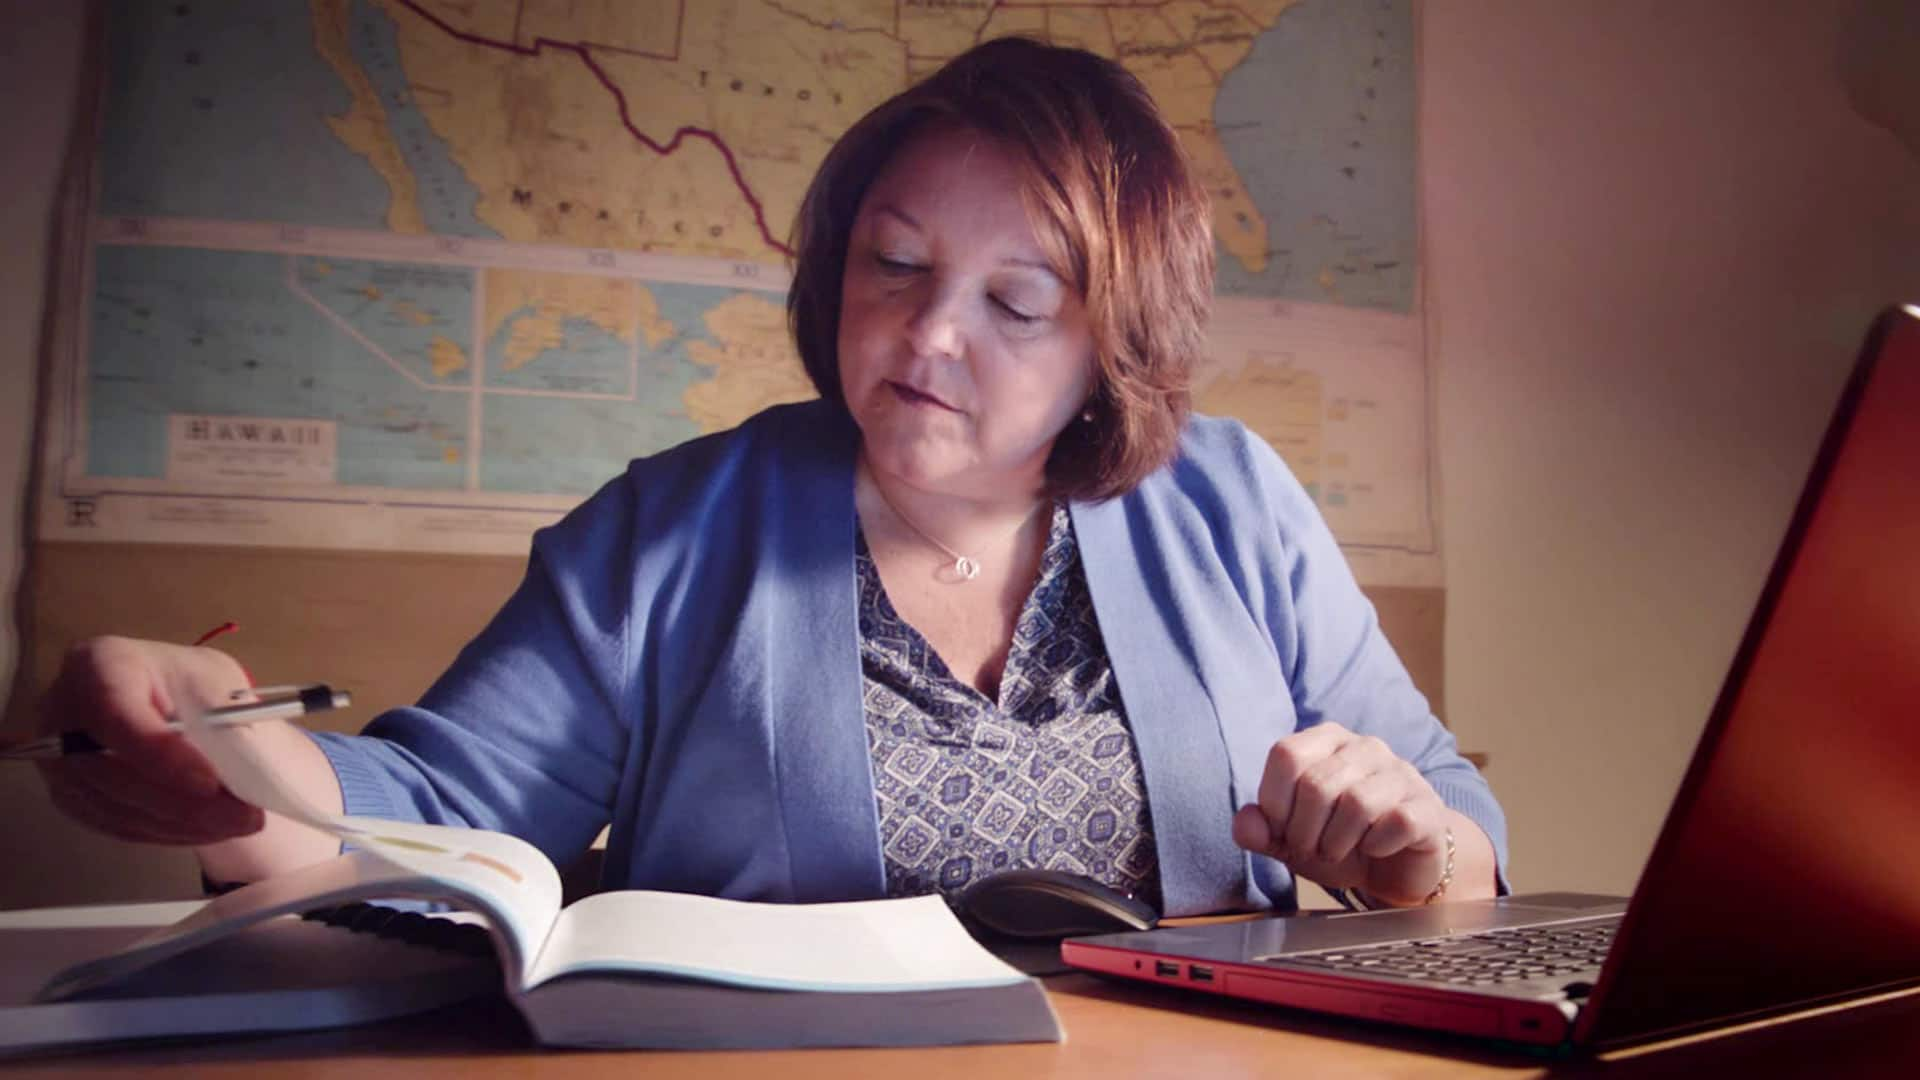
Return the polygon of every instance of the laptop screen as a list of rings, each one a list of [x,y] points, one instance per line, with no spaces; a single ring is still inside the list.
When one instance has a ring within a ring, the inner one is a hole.
[[[1890,310],[1876,324],[1837,408],[1757,607],[1575,1039],[1606,1045],[1920,979],[1920,717],[1920,310]]]

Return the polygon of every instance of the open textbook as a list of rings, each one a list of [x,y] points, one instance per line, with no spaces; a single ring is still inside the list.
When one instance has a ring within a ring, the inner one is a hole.
[[[938,896],[819,904],[770,904],[636,890],[599,893],[562,908],[560,875],[539,849],[504,833],[327,814],[281,785],[256,747],[255,729],[207,727],[188,723],[185,736],[209,756],[226,787],[245,801],[341,837],[350,850],[331,860],[227,893],[117,952],[70,967],[48,980],[41,1002],[76,1001],[194,949],[278,917],[360,898],[411,898],[438,901],[482,916],[494,940],[508,995],[544,1044],[604,1047],[719,1048],[945,1044],[1061,1040],[1061,1029],[1041,985],[980,947]]]

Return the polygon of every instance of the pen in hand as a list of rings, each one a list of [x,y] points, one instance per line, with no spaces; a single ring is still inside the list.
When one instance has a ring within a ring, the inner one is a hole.
[[[210,710],[203,717],[213,728],[239,726],[270,720],[288,719],[312,713],[348,707],[352,696],[321,683],[303,686],[269,687],[235,693],[257,699],[249,702]],[[104,748],[85,731],[65,731],[0,749],[0,760],[22,760],[55,758],[72,755],[104,752]],[[178,719],[167,723],[168,730],[179,731],[184,727]]]

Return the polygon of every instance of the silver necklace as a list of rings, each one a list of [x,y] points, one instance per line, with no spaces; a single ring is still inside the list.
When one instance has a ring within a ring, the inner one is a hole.
[[[922,527],[891,501],[880,484],[876,480],[872,486],[882,500],[897,518],[923,539],[954,559],[952,570],[963,582],[975,580],[981,570],[981,564],[977,559],[954,550]],[[1047,500],[1043,500],[1019,520],[1007,536],[1016,535],[1040,509],[1049,504]]]

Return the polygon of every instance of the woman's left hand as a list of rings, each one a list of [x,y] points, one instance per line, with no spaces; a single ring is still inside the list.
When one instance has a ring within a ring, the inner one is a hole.
[[[1383,740],[1354,733],[1334,723],[1324,723],[1277,741],[1269,752],[1256,803],[1241,807],[1233,821],[1233,837],[1240,847],[1284,861],[1293,872],[1328,887],[1360,889],[1373,899],[1396,905],[1418,904],[1428,898],[1447,872],[1447,831],[1457,818],[1413,765],[1396,756]]]

